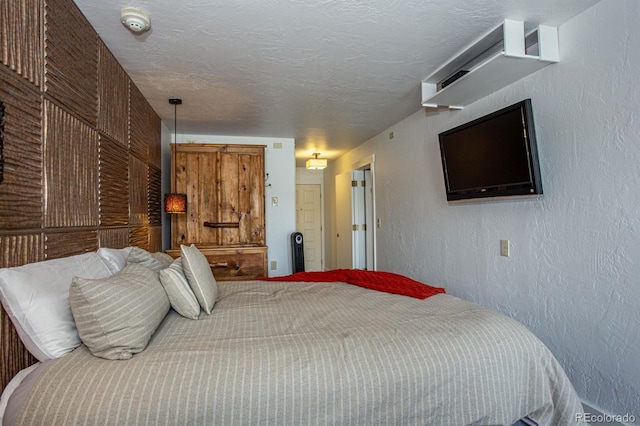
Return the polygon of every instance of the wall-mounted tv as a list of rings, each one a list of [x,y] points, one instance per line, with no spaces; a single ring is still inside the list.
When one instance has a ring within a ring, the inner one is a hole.
[[[450,201],[491,197],[534,195],[543,194],[539,165],[532,109],[530,98],[439,134],[439,139],[447,199]]]

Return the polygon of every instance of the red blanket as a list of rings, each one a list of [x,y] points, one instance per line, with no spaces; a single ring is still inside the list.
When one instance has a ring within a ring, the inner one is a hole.
[[[258,279],[268,281],[292,281],[315,282],[343,282],[374,290],[403,295],[421,299],[425,299],[439,293],[445,293],[445,288],[433,287],[414,280],[405,276],[389,272],[357,270],[353,269],[337,269],[323,272],[300,272],[286,276],[274,277],[264,277]]]

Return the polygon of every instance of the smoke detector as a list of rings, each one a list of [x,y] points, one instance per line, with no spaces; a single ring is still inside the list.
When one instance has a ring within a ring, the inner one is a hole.
[[[142,10],[137,8],[128,7],[121,10],[121,20],[122,24],[130,30],[135,33],[141,33],[150,29],[150,20],[148,14]]]

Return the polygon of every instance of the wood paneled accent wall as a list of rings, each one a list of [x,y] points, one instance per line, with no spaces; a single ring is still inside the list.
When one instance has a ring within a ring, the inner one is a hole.
[[[0,100],[5,105],[4,136],[4,181],[0,183],[0,268],[98,250],[100,246],[117,247],[136,245],[152,251],[161,251],[161,122],[157,115],[72,0],[1,0],[0,9]],[[0,308],[0,389],[19,370],[36,361],[24,349],[6,314]]]

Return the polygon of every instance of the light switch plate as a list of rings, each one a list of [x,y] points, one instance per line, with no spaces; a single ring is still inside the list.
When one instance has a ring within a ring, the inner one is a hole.
[[[500,255],[505,257],[509,257],[510,255],[510,241],[508,240],[500,240]]]

